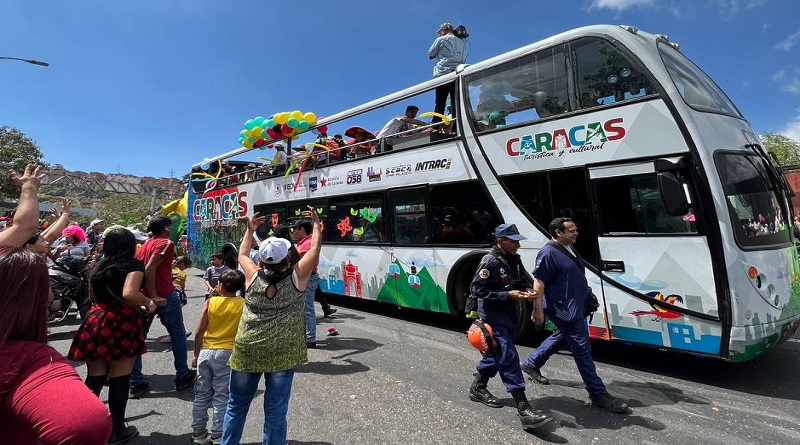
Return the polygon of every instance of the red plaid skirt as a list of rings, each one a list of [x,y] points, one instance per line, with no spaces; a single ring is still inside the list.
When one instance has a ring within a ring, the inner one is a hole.
[[[108,361],[134,357],[147,352],[143,328],[144,317],[132,307],[124,304],[98,304],[93,305],[85,320],[76,333],[68,354],[70,360],[80,361],[99,360]]]

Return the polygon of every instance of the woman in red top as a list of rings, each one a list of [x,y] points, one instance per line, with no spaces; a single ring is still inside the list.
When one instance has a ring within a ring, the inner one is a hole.
[[[48,346],[46,326],[48,300],[50,296],[49,277],[44,258],[24,248],[0,246],[0,308],[0,377],[0,421],[3,437],[2,442],[17,445],[51,444],[98,445],[105,444],[111,430],[109,413],[103,404],[85,385],[69,362],[54,349]],[[70,408],[64,408],[66,400]]]

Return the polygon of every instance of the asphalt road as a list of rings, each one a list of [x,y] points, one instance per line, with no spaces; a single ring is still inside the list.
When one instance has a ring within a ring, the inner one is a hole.
[[[464,340],[462,325],[433,316],[366,302],[335,300],[339,312],[331,319],[323,319],[317,304],[319,349],[309,350],[309,362],[297,370],[289,412],[289,445],[400,444],[531,443],[616,444],[800,444],[800,374],[800,339],[795,338],[757,360],[741,364],[730,364],[708,359],[617,344],[594,343],[598,372],[613,394],[628,400],[631,410],[628,415],[614,415],[592,407],[572,359],[568,354],[555,355],[543,370],[553,384],[539,387],[528,381],[528,395],[536,407],[549,410],[556,420],[532,434],[522,431],[511,399],[497,377],[488,386],[507,406],[495,410],[468,400],[468,390],[479,355]],[[150,378],[152,392],[140,400],[129,400],[127,415],[129,423],[137,426],[142,435],[130,444],[188,444],[190,435],[192,390],[172,391],[174,373],[170,345],[159,341],[167,332],[156,320],[148,338],[149,353],[144,356],[144,371]],[[184,308],[187,330],[194,330],[203,299],[201,272],[192,268],[187,284],[190,303]],[[242,444],[261,444],[260,433],[263,423],[262,390],[252,404]],[[79,321],[70,319],[51,328],[50,344],[65,354]],[[340,337],[325,337],[329,325],[338,328]],[[519,346],[521,356],[530,352],[532,345]],[[86,366],[76,364],[82,377]]]

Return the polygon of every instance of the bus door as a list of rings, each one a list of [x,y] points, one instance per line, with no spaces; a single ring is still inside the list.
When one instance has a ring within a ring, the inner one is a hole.
[[[716,354],[719,350],[720,338],[717,332],[711,332],[713,325],[688,315],[692,312],[717,317],[718,310],[711,256],[706,236],[698,233],[698,220],[703,214],[692,207],[692,187],[683,167],[684,159],[675,158],[590,168],[589,175],[593,194],[599,253],[598,263],[611,338],[634,342]]]

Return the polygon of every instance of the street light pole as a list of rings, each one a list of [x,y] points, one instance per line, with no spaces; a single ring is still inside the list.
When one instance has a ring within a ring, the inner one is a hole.
[[[36,60],[32,59],[27,59],[12,57],[6,57],[0,56],[0,60],[14,60],[21,61],[32,64],[47,67],[49,66],[49,63]]]

